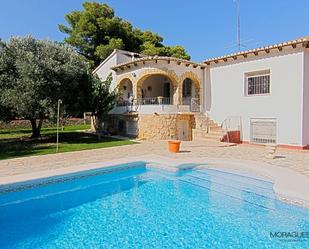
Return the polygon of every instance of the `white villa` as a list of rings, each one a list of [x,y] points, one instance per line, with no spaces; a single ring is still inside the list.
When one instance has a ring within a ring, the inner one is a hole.
[[[104,81],[111,72],[113,77],[112,88],[118,87],[121,93],[118,104],[110,113],[110,121],[107,128],[113,132],[143,139],[176,139],[185,140],[200,139],[252,143],[274,143],[284,147],[303,149],[309,147],[309,36],[298,39],[274,45],[241,52],[206,60],[200,63],[169,57],[147,56],[126,51],[116,50],[93,71]]]

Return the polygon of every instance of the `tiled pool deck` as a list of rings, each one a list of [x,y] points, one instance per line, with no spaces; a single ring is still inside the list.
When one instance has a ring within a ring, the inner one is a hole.
[[[129,162],[142,161],[150,163],[149,165],[170,168],[184,166],[189,163],[196,163],[206,167],[241,170],[269,178],[274,182],[274,189],[280,198],[309,207],[309,151],[302,151],[283,149],[277,150],[275,159],[267,159],[267,150],[265,147],[248,145],[226,146],[222,143],[207,143],[204,141],[182,142],[181,153],[176,154],[167,152],[167,141],[142,141],[138,144],[124,146],[55,154],[28,157],[5,160],[0,160],[0,185],[5,184],[37,179],[77,172],[85,170],[105,167],[122,164]]]
[[[176,154],[172,154],[167,151],[167,141],[142,141],[138,144],[116,147],[98,149],[64,153],[53,154],[41,156],[34,156],[5,160],[0,160],[0,178],[15,175],[32,173],[36,172],[69,167],[76,167],[87,164],[100,162],[102,163],[113,160],[132,156],[136,157],[148,155],[155,156],[162,156],[174,159],[188,159],[193,158],[201,160],[209,158],[231,159],[262,162],[281,167],[288,168],[309,177],[309,151],[303,151],[283,149],[278,149],[276,153],[276,159],[266,159],[267,149],[261,146],[245,145],[241,145],[226,147],[219,147],[218,144],[208,143],[202,141],[186,142],[182,142],[181,149],[181,153]]]

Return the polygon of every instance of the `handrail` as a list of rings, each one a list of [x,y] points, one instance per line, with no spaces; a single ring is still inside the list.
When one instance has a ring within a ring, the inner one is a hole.
[[[199,102],[199,98],[191,98],[190,103],[190,108],[191,112],[199,112],[201,111],[201,107]]]
[[[241,116],[229,116],[223,120],[221,124],[221,128],[224,129],[225,133],[226,133],[227,141],[228,143],[230,140],[229,135],[229,131],[233,131],[237,130],[240,131],[241,141],[242,139],[242,120]]]

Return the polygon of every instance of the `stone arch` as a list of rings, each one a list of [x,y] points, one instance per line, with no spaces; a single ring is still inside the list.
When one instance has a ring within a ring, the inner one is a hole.
[[[117,88],[120,84],[120,83],[127,79],[128,80],[130,80],[134,86],[134,82],[135,80],[131,74],[127,74],[120,76],[117,80]]]
[[[131,97],[132,95],[133,97],[133,78],[129,75],[125,76],[124,76],[120,78],[119,78],[117,86],[119,93],[120,91],[119,101],[125,102],[129,102]]]
[[[139,77],[137,79],[134,88],[135,86],[136,96],[138,98],[142,98],[142,86],[144,82],[147,78],[151,76],[158,75],[166,76],[171,81],[173,97],[173,102],[176,103],[174,102],[178,103],[178,98],[177,93],[178,95],[179,80],[177,75],[173,70],[169,70],[163,69],[154,68],[152,69],[147,69],[143,70]]]
[[[188,78],[189,79],[191,79],[193,85],[195,90],[195,97],[199,99],[200,97],[201,82],[197,75],[191,71],[186,71],[188,72],[183,73],[180,78],[180,92],[182,97],[182,89],[184,80]]]

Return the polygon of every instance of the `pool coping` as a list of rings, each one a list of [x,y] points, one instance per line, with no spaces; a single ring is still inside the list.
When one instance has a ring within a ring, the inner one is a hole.
[[[214,158],[202,158],[178,159],[155,155],[144,155],[146,156],[132,157],[127,157],[106,162],[99,162],[86,164],[82,164],[72,167],[68,167],[17,175],[2,177],[0,177],[0,189],[6,188],[11,185],[12,186],[27,184],[31,184],[31,182],[36,182],[47,179],[63,177],[93,170],[102,170],[106,172],[116,171],[114,169],[125,169],[120,165],[126,165],[138,162],[144,162],[147,167],[154,168],[158,168],[170,171],[175,171],[196,168],[194,167],[205,168],[209,168],[225,170],[232,170],[253,175],[258,178],[267,179],[273,182],[273,189],[278,198],[283,201],[309,208],[309,182],[307,177],[290,169],[255,161]]]

